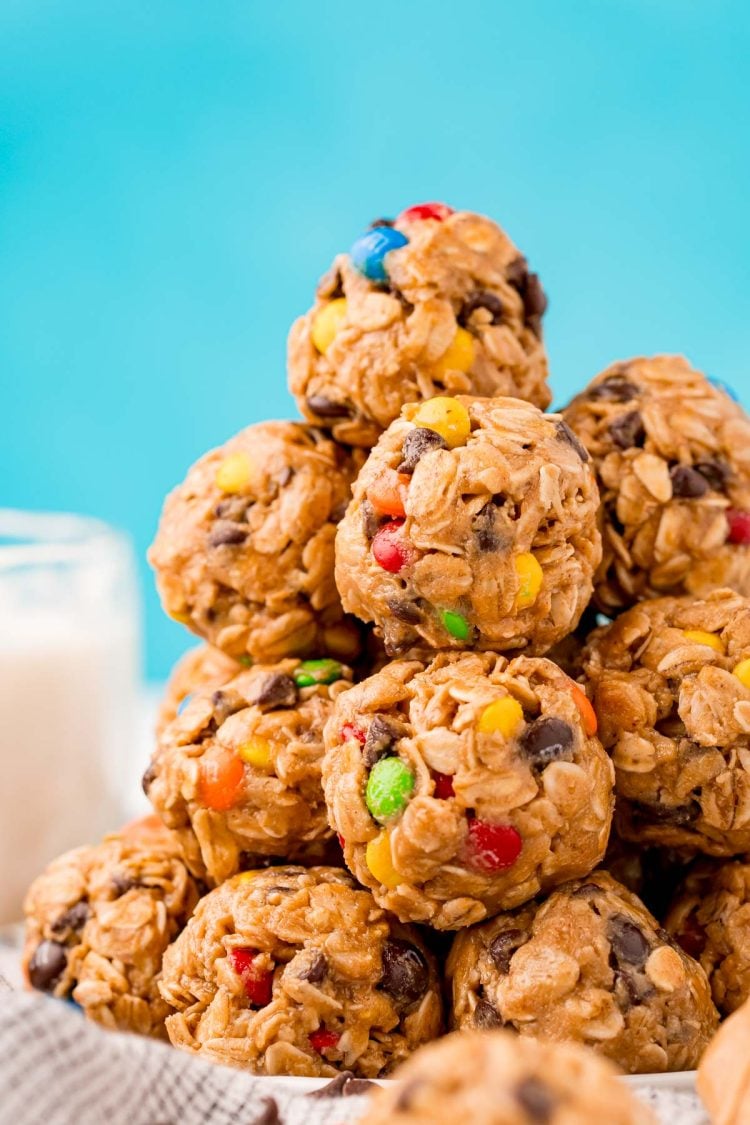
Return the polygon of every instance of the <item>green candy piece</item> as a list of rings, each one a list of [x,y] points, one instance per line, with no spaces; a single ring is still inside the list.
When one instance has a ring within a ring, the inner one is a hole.
[[[245,667],[251,667],[253,663],[252,658],[248,655],[240,655],[237,659],[240,664]]]
[[[318,684],[330,684],[342,678],[342,665],[335,660],[323,658],[303,661],[293,673],[293,677],[298,687],[306,687]]]
[[[380,823],[385,824],[399,814],[406,806],[414,790],[415,776],[410,767],[398,757],[392,756],[381,759],[373,766],[368,779],[365,796],[367,807],[374,819]]]
[[[471,626],[467,619],[460,614],[444,609],[441,613],[441,619],[444,627],[449,634],[462,641],[468,640],[471,634]]]

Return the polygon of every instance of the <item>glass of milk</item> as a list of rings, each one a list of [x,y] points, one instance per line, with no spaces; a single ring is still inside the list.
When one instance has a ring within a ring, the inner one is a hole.
[[[97,520],[72,515],[37,513],[0,509],[0,924],[20,918],[23,896],[30,881],[52,858],[68,848],[96,841],[102,834],[118,827],[128,802],[128,789],[146,763],[133,761],[139,670],[139,605],[133,557],[128,538]]]

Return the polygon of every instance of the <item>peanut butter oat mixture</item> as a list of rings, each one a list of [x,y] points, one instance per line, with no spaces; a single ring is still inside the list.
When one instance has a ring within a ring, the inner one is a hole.
[[[159,707],[157,719],[157,735],[161,733],[177,716],[195,692],[211,688],[217,688],[242,671],[242,664],[210,645],[201,645],[188,651],[182,656],[173,669]]]

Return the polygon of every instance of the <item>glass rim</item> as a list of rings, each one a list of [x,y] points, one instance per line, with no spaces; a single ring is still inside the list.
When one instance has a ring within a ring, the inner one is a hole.
[[[93,549],[119,552],[129,544],[124,533],[99,518],[82,514],[63,512],[37,511],[0,507],[0,570],[26,565],[50,565],[84,559]]]

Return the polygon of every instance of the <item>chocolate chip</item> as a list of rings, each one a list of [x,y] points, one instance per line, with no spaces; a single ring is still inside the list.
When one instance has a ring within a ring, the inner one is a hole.
[[[283,1125],[283,1121],[280,1115],[278,1104],[274,1098],[268,1096],[263,1098],[264,1106],[259,1115],[255,1116],[249,1125]]]
[[[481,552],[491,552],[496,551],[507,545],[508,537],[505,533],[498,532],[496,525],[496,519],[498,511],[498,506],[490,501],[479,511],[472,521],[472,530],[476,539],[477,547]]]
[[[390,285],[390,294],[400,302],[406,316],[409,316],[414,310],[414,304],[408,300],[402,291]]]
[[[584,883],[571,892],[571,898],[580,898],[585,900],[589,900],[599,896],[602,890],[597,884],[591,883]]]
[[[52,940],[45,940],[40,943],[31,958],[28,970],[29,980],[33,988],[45,992],[53,991],[64,972],[67,965],[67,954],[66,947],[60,943]]]
[[[394,227],[395,219],[379,217],[372,221],[369,225],[369,229],[373,229],[377,227]]]
[[[538,274],[532,272],[527,274],[526,282],[522,294],[525,313],[528,318],[543,316],[547,308],[548,301],[540,280]]]
[[[257,685],[254,696],[248,698],[247,702],[263,709],[275,709],[295,706],[298,701],[298,689],[294,680],[289,675],[278,673],[271,673],[264,676]]]
[[[560,419],[554,423],[558,438],[571,446],[580,457],[581,461],[585,463],[589,461],[589,455],[586,449],[580,440],[571,428],[564,420]]]
[[[699,498],[707,493],[709,486],[703,475],[691,467],[683,465],[676,465],[669,471],[672,485],[673,496],[680,498]]]
[[[82,899],[68,909],[61,915],[57,919],[52,928],[55,933],[64,933],[67,931],[79,932],[84,926],[90,915],[89,903]]]
[[[515,1090],[515,1096],[518,1103],[522,1107],[530,1121],[537,1125],[548,1125],[552,1118],[557,1103],[557,1099],[547,1084],[541,1079],[535,1076],[529,1076],[518,1083]]]
[[[608,937],[614,954],[618,962],[640,967],[644,965],[650,951],[650,944],[639,928],[626,916],[618,913],[611,916],[607,927]]]
[[[367,1079],[358,1078],[350,1071],[343,1071],[323,1087],[311,1092],[305,1096],[310,1099],[321,1099],[357,1096],[369,1093],[377,1088],[375,1083]]]
[[[610,425],[609,430],[612,440],[617,447],[623,450],[642,445],[645,439],[645,430],[640,412],[633,411],[616,417]]]
[[[115,897],[120,897],[134,887],[138,885],[137,881],[123,874],[117,873],[111,879],[111,886],[115,893]]]
[[[640,816],[644,819],[677,825],[684,825],[694,822],[701,814],[700,804],[695,799],[690,802],[682,805],[670,806],[659,803],[643,802],[633,802],[633,811],[636,817]]]
[[[510,971],[510,963],[514,952],[529,939],[528,933],[519,929],[510,929],[500,933],[493,939],[488,948],[489,955],[499,972],[506,974]]]
[[[590,401],[608,401],[620,403],[628,402],[638,397],[640,391],[638,387],[621,374],[613,374],[594,386],[587,392],[585,397]]]
[[[318,951],[315,951],[311,962],[299,975],[299,979],[307,981],[313,984],[318,984],[326,977],[328,969],[328,963],[324,955]]]
[[[505,271],[506,279],[510,285],[518,290],[522,289],[525,284],[525,280],[528,274],[528,267],[526,257],[520,256],[515,259],[507,266]]]
[[[523,756],[536,768],[543,769],[552,761],[571,761],[574,756],[574,737],[572,729],[568,723],[555,717],[543,717],[536,720],[527,727],[519,740],[519,748]]]
[[[376,715],[371,722],[368,729],[363,749],[363,761],[366,767],[370,768],[385,755],[392,747],[399,733],[393,726],[380,716]]]
[[[372,539],[377,532],[380,525],[379,519],[372,505],[368,500],[363,500],[361,507],[361,512],[363,531],[365,535],[368,539]]]
[[[248,533],[246,529],[236,523],[232,523],[227,521],[223,521],[214,526],[208,538],[208,546],[215,547],[226,545],[236,545],[245,542]]]
[[[242,523],[246,521],[247,513],[252,504],[248,505],[248,497],[236,496],[224,500],[218,503],[214,509],[214,515],[219,519]]]
[[[337,524],[342,520],[346,512],[348,505],[348,500],[344,499],[331,510],[330,515],[330,521]]]
[[[422,616],[417,606],[412,601],[400,600],[390,597],[386,602],[388,608],[395,618],[407,624],[415,624],[419,622]]]
[[[491,325],[501,324],[503,312],[502,300],[495,294],[487,290],[477,290],[464,301],[457,318],[461,325],[465,326],[472,314],[479,309],[486,309],[491,315]]]
[[[150,788],[154,781],[158,777],[158,772],[154,764],[152,762],[146,769],[142,776],[141,783],[142,788],[145,795],[148,796]]]
[[[324,300],[331,300],[339,298],[344,295],[343,284],[341,273],[338,267],[334,265],[320,278],[316,289],[316,293],[318,297]]]
[[[492,1003],[485,998],[479,998],[473,1014],[473,1026],[478,1029],[487,1030],[502,1026],[502,1018]]]
[[[424,956],[413,944],[400,939],[391,938],[386,942],[382,956],[382,974],[379,986],[392,998],[396,1007],[400,1009],[410,1008],[422,998],[429,985],[429,971]]]
[[[416,427],[407,434],[403,444],[402,453],[403,460],[396,471],[403,473],[413,473],[418,462],[426,453],[432,450],[447,448],[444,438],[434,430],[422,427]]]
[[[717,460],[709,460],[696,463],[694,468],[706,481],[711,489],[718,492],[725,491],[732,474],[729,466],[724,462]]]
[[[306,404],[309,410],[323,418],[333,418],[350,416],[351,412],[349,407],[343,403],[337,402],[321,394],[309,396],[306,400]]]

